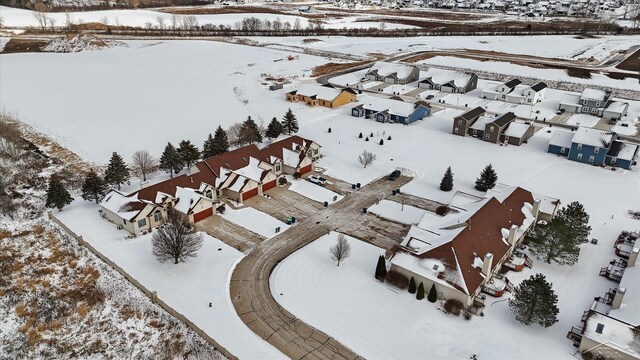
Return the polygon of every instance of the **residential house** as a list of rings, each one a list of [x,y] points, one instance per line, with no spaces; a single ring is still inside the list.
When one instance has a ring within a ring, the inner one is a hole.
[[[574,132],[556,129],[550,139],[547,152],[563,156],[567,157],[572,145],[572,140],[575,133]]]
[[[392,122],[406,124],[410,124],[431,115],[431,106],[427,103],[422,101],[418,101],[414,103],[404,101],[400,99],[397,100],[373,97],[368,97],[365,102],[353,107],[351,111],[352,116],[357,117],[364,117],[368,119],[373,119],[379,122]]]
[[[418,66],[398,63],[382,62],[376,62],[366,73],[364,76],[365,79],[382,82],[390,84],[407,84],[418,80],[420,73]]]
[[[484,198],[469,196],[463,207],[452,203],[449,207],[455,209],[443,217],[427,213],[417,226],[412,226],[402,243],[388,251],[385,256],[390,264],[390,270],[415,279],[417,284],[423,283],[426,290],[434,285],[440,299],[457,299],[472,311],[480,309],[483,305],[481,291],[499,296],[510,287],[509,280],[497,274],[504,268],[516,260],[516,249],[541,213],[541,198],[522,188],[505,186],[498,191],[489,194]],[[551,218],[556,214],[554,209],[547,217]]]
[[[564,95],[559,104],[559,109],[574,113],[583,113],[606,118],[618,120],[627,115],[629,105],[628,102],[612,100],[610,91],[599,90],[586,88],[580,95],[570,94]]]
[[[356,100],[356,95],[354,91],[350,89],[339,89],[331,87],[309,84],[302,84],[298,89],[285,94],[286,100],[295,102],[297,101],[306,103],[309,106],[323,106],[331,108],[336,108]]]
[[[602,112],[602,117],[606,119],[612,119],[619,120],[623,117],[627,115],[629,104],[628,102],[609,100],[606,106]]]
[[[453,125],[452,134],[460,136],[467,136],[470,130],[470,128],[478,119],[481,116],[485,113],[485,109],[481,107],[476,107],[454,118]]]
[[[496,144],[501,141],[504,137],[503,133],[510,124],[516,118],[515,113],[509,112],[499,116],[496,113],[496,117],[491,121],[485,124],[485,128],[483,134],[482,140]]]
[[[485,86],[482,91],[482,99],[499,100],[517,104],[527,104],[532,105],[544,99],[545,92],[547,85],[543,82],[539,82],[531,86],[525,85],[517,78],[501,84],[490,83]]]
[[[535,128],[533,124],[529,122],[520,122],[512,121],[508,126],[502,133],[500,138],[500,142],[509,144],[519,146],[526,142],[533,136],[535,132]]]
[[[490,83],[485,86],[482,91],[482,98],[486,99],[495,100],[505,100],[507,94],[511,93],[515,88],[517,86],[521,84],[521,81],[518,79],[514,79],[500,84]]]
[[[424,79],[420,80],[418,84],[419,88],[438,90],[443,92],[456,93],[466,93],[473,90],[477,87],[478,76],[475,74],[442,69],[431,68],[421,74]]]
[[[616,140],[612,144],[607,154],[605,159],[605,163],[612,166],[623,168],[629,170],[636,164],[636,160],[638,156],[640,146],[626,141]]]
[[[101,216],[115,224],[120,229],[124,229],[133,234],[139,234],[145,232],[154,227],[153,218],[155,213],[160,212],[160,216],[164,216],[163,210],[158,206],[150,202],[141,200],[134,194],[128,195],[116,190],[111,190],[100,203],[100,212]]]

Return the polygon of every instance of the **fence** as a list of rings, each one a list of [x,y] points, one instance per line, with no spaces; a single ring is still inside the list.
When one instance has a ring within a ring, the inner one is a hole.
[[[162,300],[158,298],[156,292],[148,289],[129,274],[123,269],[107,257],[97,250],[90,244],[83,239],[82,235],[79,235],[70,229],[49,210],[48,218],[54,222],[74,238],[82,245],[88,249],[99,258],[113,268],[130,282],[138,288],[154,302],[157,304],[171,315],[179,320],[210,344],[223,355],[229,359],[236,360],[239,359],[228,351],[196,325],[179,312],[166,303]]]

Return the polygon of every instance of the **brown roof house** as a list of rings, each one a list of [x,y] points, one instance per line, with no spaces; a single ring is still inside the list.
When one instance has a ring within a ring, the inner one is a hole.
[[[470,128],[478,119],[481,116],[485,113],[485,109],[481,107],[476,107],[454,118],[452,134],[462,136],[466,136],[469,132]]]
[[[554,217],[559,201],[534,194],[522,188],[506,186],[500,184],[495,191],[491,191],[483,198],[463,193],[457,193],[449,206],[453,210],[443,217],[427,212],[418,225],[412,227],[402,242],[387,252],[386,257],[391,265],[391,269],[416,280],[416,284],[423,283],[427,292],[434,285],[440,299],[458,299],[473,313],[479,313],[484,305],[484,292],[494,296],[500,296],[506,291],[510,291],[512,285],[507,278],[498,274],[503,267],[519,271],[524,266],[531,266],[531,260],[516,249],[532,226],[540,217],[549,218]]]

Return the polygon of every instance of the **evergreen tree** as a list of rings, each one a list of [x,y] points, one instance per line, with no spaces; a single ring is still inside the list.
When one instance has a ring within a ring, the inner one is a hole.
[[[283,131],[284,132],[290,135],[290,134],[298,132],[299,128],[296,116],[293,113],[290,108],[289,108],[287,112],[285,114],[282,121]]]
[[[122,184],[126,183],[130,177],[130,171],[128,167],[120,155],[115,152],[113,152],[111,159],[105,172],[105,176],[104,178],[105,182],[120,189]]]
[[[479,178],[476,181],[475,187],[477,190],[485,192],[495,187],[498,177],[496,173],[491,164],[487,165],[481,173]]]
[[[202,158],[205,159],[213,156],[216,155],[214,149],[213,150],[214,143],[214,139],[211,133],[210,133],[204,143],[203,142]]]
[[[557,216],[546,224],[539,224],[528,234],[527,239],[530,251],[539,258],[543,258],[548,263],[555,262],[560,265],[572,265],[577,262],[580,252],[580,240],[572,233],[571,229],[564,218]]]
[[[429,292],[428,297],[428,301],[432,303],[435,303],[437,300],[437,291],[435,287],[435,284],[432,284],[432,286]]]
[[[71,203],[73,199],[69,193],[65,188],[59,177],[53,173],[49,180],[49,184],[47,189],[46,208],[56,208],[61,211],[65,206]]]
[[[283,131],[283,127],[281,123],[278,121],[276,117],[273,117],[273,118],[269,124],[266,131],[266,137],[270,139],[274,139],[281,135]]]
[[[552,288],[552,284],[547,281],[544,275],[539,273],[525,280],[514,289],[512,298],[509,301],[509,306],[514,313],[517,320],[526,325],[535,323],[548,328],[558,321],[557,317],[559,310],[557,306],[558,298]]]
[[[360,132],[358,138],[363,138],[363,134],[364,133]]]
[[[92,169],[85,177],[82,187],[82,199],[89,201],[94,201],[98,203],[103,199],[105,195],[107,190],[107,186],[102,178]]]
[[[160,160],[159,168],[169,173],[172,178],[174,173],[178,173],[183,167],[183,162],[180,155],[172,144],[168,143],[165,147]]]
[[[589,220],[589,216],[585,211],[583,205],[576,201],[575,201],[560,209],[557,216],[563,219],[566,223],[573,237],[575,237],[577,242],[587,243],[591,228],[588,224]]]
[[[247,144],[251,144],[255,142],[261,143],[263,139],[261,132],[254,120],[250,116],[241,124],[239,136],[240,143]]]
[[[419,300],[425,299],[424,298],[425,296],[425,292],[423,283],[421,282],[418,287],[416,295],[416,299]]]
[[[384,145],[384,143],[383,139],[380,139],[379,145]]]
[[[392,139],[391,136],[387,136],[389,137],[386,139],[390,141]]]
[[[378,259],[377,265],[376,267],[375,278],[382,281],[385,279],[387,271],[386,266],[386,262],[384,256],[380,255]]]
[[[213,142],[212,152],[212,156],[218,155],[227,152],[229,149],[229,142],[227,134],[225,130],[219,125],[215,132]]]
[[[331,133],[332,131],[331,127],[328,128],[328,133]]]
[[[188,168],[192,166],[196,162],[197,162],[200,157],[200,153],[197,147],[188,140],[182,140],[179,144],[177,151],[182,161],[182,164]]]
[[[451,191],[453,188],[453,174],[451,170],[451,167],[448,167],[441,181],[440,186],[440,190],[445,191]]]
[[[416,287],[416,283],[414,278],[413,275],[410,279],[409,285],[408,288],[408,292],[412,294],[415,294],[417,289]]]

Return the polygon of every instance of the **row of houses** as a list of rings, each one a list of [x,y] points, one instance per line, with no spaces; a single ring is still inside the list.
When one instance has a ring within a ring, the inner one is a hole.
[[[400,98],[392,98],[388,99],[370,96],[365,98],[366,99],[351,109],[351,115],[355,117],[363,117],[385,123],[389,122],[405,124],[409,124],[422,119],[431,115],[431,105],[422,101],[418,101],[414,103],[404,101]]]
[[[512,79],[508,81],[500,84],[491,83],[485,86],[482,91],[482,98],[492,100],[500,100],[516,104],[525,104],[532,105],[537,103],[544,99],[547,84],[543,82],[538,82],[530,86],[523,84],[521,80],[517,79]]]
[[[359,84],[352,84],[357,89],[362,90],[363,88],[371,86],[370,82],[380,82],[388,84],[400,84],[405,85],[410,83],[417,82],[417,87],[429,90],[435,90],[452,93],[466,93],[477,88],[478,76],[473,73],[467,73],[442,69],[430,68],[422,72],[418,66],[400,63],[380,62],[376,62],[365,74]]]
[[[639,145],[621,140],[615,132],[606,131],[590,128],[580,127],[574,132],[572,131],[556,130],[550,139],[547,152],[566,157],[570,160],[595,165],[609,165],[626,169],[630,169],[636,164],[636,160],[639,150]]]
[[[200,221],[213,215],[215,203],[223,197],[239,203],[275,187],[279,178],[287,174],[304,174],[313,171],[315,161],[319,156],[320,145],[312,141],[298,136],[290,136],[260,149],[255,145],[247,146],[197,162],[183,174],[127,194],[116,190],[110,191],[100,204],[101,216],[135,235],[148,231],[162,224],[168,211],[175,210],[187,216],[192,223]]]
[[[580,95],[570,94],[564,95],[560,102],[558,109],[573,113],[583,113],[605,118],[619,120],[628,113],[629,103],[612,99],[612,92],[608,91],[586,88]]]
[[[470,136],[478,138],[484,141],[496,144],[503,143],[520,146],[533,136],[535,129],[532,123],[516,121],[516,115],[510,111],[501,115],[487,116],[484,107],[477,107],[453,118],[452,134],[460,136]]]
[[[640,348],[637,343],[640,330],[640,264],[639,260],[640,244],[637,240],[640,234],[631,232],[622,232],[616,241],[616,254],[618,258],[612,260],[608,266],[600,270],[600,275],[608,278],[618,284],[601,296],[595,297],[591,307],[583,313],[580,325],[572,327],[567,336],[583,355],[590,354],[591,358],[618,359],[640,359]],[[622,246],[629,250],[623,252],[619,251]]]
[[[387,251],[385,257],[390,265],[390,270],[400,273],[409,278],[413,277],[417,283],[423,282],[427,290],[434,284],[440,299],[455,299],[461,301],[471,313],[479,313],[484,306],[484,293],[494,296],[500,296],[506,291],[510,290],[511,283],[501,273],[507,270],[521,271],[525,266],[532,266],[532,261],[518,248],[528,232],[540,220],[548,221],[554,217],[560,204],[557,199],[539,195],[519,187],[515,187],[500,184],[488,192],[484,198],[460,192],[456,193],[450,204],[447,215],[440,216],[427,212],[417,226],[413,225],[400,244]]]

